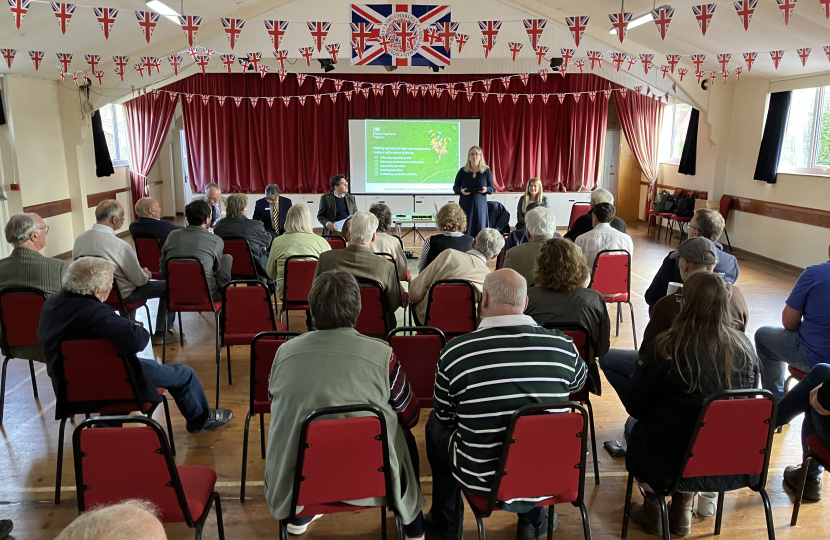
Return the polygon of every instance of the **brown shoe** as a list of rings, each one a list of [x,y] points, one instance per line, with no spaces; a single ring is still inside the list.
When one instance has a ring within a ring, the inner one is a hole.
[[[693,505],[695,494],[694,492],[678,492],[673,494],[669,509],[670,533],[684,536],[690,534],[692,517]]]
[[[630,515],[631,519],[645,526],[648,532],[662,537],[662,524],[661,511],[658,496],[651,492],[645,492],[644,503],[631,503]]]
[[[807,478],[805,484],[802,499],[803,502],[819,502],[822,498],[822,487],[821,478],[814,480]],[[783,476],[785,485],[797,493],[799,489],[802,472],[802,465],[797,466],[786,466]]]

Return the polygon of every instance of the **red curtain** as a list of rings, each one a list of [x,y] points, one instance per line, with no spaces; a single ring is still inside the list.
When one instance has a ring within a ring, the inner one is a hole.
[[[624,135],[641,169],[649,181],[648,194],[646,205],[643,211],[643,220],[649,220],[648,211],[656,195],[659,167],[658,156],[659,136],[665,104],[650,97],[629,91],[624,98],[619,92],[614,92],[614,97]]]
[[[310,97],[302,107],[295,98],[287,108],[279,97],[316,93],[314,79],[307,79],[300,89],[293,73],[281,84],[277,75],[198,74],[165,87],[171,91],[203,95],[277,97],[271,108],[261,99],[255,108],[246,100],[238,108],[230,98],[221,103],[213,97],[206,106],[199,98],[181,100],[192,190],[199,191],[209,182],[218,182],[224,192],[261,193],[269,182],[279,184],[284,191],[306,193],[329,192],[329,177],[348,170],[347,118],[422,118],[481,117],[481,143],[486,163],[493,169],[497,190],[522,191],[528,178],[539,177],[547,190],[593,190],[600,172],[608,102],[600,93],[593,102],[585,94],[577,105],[569,95],[562,104],[552,95],[546,105],[539,96],[530,105],[522,95],[516,104],[507,94],[501,103],[494,94],[484,103],[478,94],[470,101],[462,91],[453,101],[445,90],[441,98],[409,94],[402,88],[397,98],[387,86],[382,96],[354,95],[350,102],[341,94],[336,103],[324,95],[319,105]],[[549,75],[545,81],[535,75],[524,85],[519,79],[512,79],[506,92],[497,75],[343,75],[339,79],[365,82],[427,84],[493,78],[491,91],[509,94],[570,92],[612,88],[610,82],[590,74]],[[317,93],[334,92],[334,83],[328,80]],[[484,91],[479,82],[472,91]]]
[[[141,198],[147,196],[146,178],[156,161],[172,120],[176,105],[176,100],[170,99],[168,95],[164,94],[157,96],[146,94],[124,103],[130,153],[130,169],[131,191],[133,204]]]

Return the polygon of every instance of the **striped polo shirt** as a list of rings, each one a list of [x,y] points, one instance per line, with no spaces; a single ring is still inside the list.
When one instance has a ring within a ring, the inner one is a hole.
[[[542,328],[525,314],[485,318],[477,331],[453,339],[442,351],[438,365],[434,389],[434,413],[441,423],[456,430],[451,439],[449,448],[455,478],[470,491],[489,492],[503,449],[506,429],[513,413],[526,404],[546,402],[567,401],[570,394],[581,389],[586,381],[587,369],[571,339],[559,331]]]

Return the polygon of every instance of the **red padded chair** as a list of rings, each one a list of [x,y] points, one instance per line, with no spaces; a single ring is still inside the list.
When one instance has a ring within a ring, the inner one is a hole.
[[[261,450],[261,458],[265,459],[265,450],[266,446],[265,437],[264,414],[271,414],[271,402],[268,391],[271,369],[278,348],[289,339],[301,335],[295,332],[262,332],[255,336],[251,343],[250,372],[250,390],[249,409],[245,422],[243,447],[240,501],[244,503],[246,487],[248,442],[250,421],[253,415],[260,414]]]
[[[720,200],[719,207],[719,211],[723,218],[725,224],[726,224],[730,208],[731,208],[732,200],[730,196],[724,195]],[[730,251],[733,251],[728,235],[726,228],[724,226],[724,231]]]
[[[4,412],[7,365],[14,357],[9,347],[35,347],[40,345],[36,334],[39,323],[40,315],[46,296],[42,291],[31,288],[10,288],[0,291],[0,298],[0,349],[4,357],[0,387],[0,425],[2,425]],[[31,380],[35,399],[39,399],[33,360],[23,359],[29,362]]]
[[[600,292],[603,296],[606,303],[617,303],[616,333],[619,337],[619,325],[622,318],[621,303],[627,303],[630,308],[634,348],[638,349],[636,329],[630,288],[631,284],[631,254],[626,250],[604,250],[599,252],[593,266],[590,285],[590,289]]]
[[[360,286],[361,300],[361,308],[355,326],[355,330],[364,335],[383,338],[389,333],[390,329],[388,326],[386,315],[388,311],[386,300],[385,291],[382,285],[376,281],[364,278],[356,278]]]
[[[398,240],[400,245],[403,252],[406,253],[403,242],[400,236],[394,235],[395,234],[390,234],[390,235]],[[411,272],[408,268],[407,271],[407,282],[411,282]]]
[[[545,328],[559,330],[572,339],[583,360],[588,365],[590,358],[595,360],[592,349],[593,339],[587,328],[580,324],[576,323],[549,323],[544,325]],[[600,477],[598,465],[594,417],[587,384],[579,391],[570,395],[569,400],[585,404],[587,408],[590,430],[593,458],[594,476],[596,485],[600,485]]]
[[[590,540],[591,536],[587,512],[584,502],[586,435],[585,411],[579,404],[572,402],[527,404],[514,413],[507,428],[506,440],[511,442],[505,445],[495,475],[489,496],[483,497],[461,488],[476,518],[479,539],[484,540],[485,533],[482,519],[488,517],[506,501],[517,499],[540,499],[535,506],[548,506],[548,528],[547,539],[552,540],[555,504],[569,503],[580,509],[585,539]],[[546,411],[560,408],[569,408],[576,412],[552,414]]]
[[[64,434],[66,421],[76,415],[100,414],[105,415],[122,415],[137,411],[151,417],[159,402],[163,403],[167,427],[174,456],[175,448],[168,404],[163,389],[158,389],[159,397],[149,401],[142,401],[139,382],[136,378],[131,363],[121,356],[110,342],[96,336],[79,335],[63,339],[60,344],[60,356],[52,370],[56,388],[55,418],[60,421],[55,496],[55,503],[59,505],[62,474]],[[142,386],[147,383],[140,381]]]
[[[223,254],[230,254],[233,259],[231,274],[233,280],[258,279],[259,276],[257,271],[252,252],[248,243],[244,238],[236,237],[223,238],[224,246]]]
[[[333,250],[339,249],[343,249],[347,246],[347,242],[345,237],[337,235],[329,235],[324,237],[329,244]]]
[[[785,381],[784,388],[784,394],[785,396],[788,392],[790,382],[795,381],[797,382],[802,380],[806,375],[806,373],[792,366],[788,366],[788,370],[789,374]]]
[[[303,422],[299,440],[289,518],[280,521],[280,540],[288,540],[287,525],[290,520],[300,517],[364,510],[371,507],[350,505],[340,501],[356,500],[378,497],[385,498],[388,507],[394,513],[398,540],[404,540],[402,523],[392,496],[393,474],[389,463],[388,438],[385,419],[379,408],[368,405],[351,405],[347,406],[321,408],[310,413]],[[368,416],[317,420],[321,417],[365,412]],[[381,505],[382,535],[386,539],[386,508]],[[297,511],[297,506],[303,506],[302,512]]]
[[[403,318],[404,316],[404,324],[406,324],[406,320],[409,297],[409,293],[402,288],[398,280],[398,288],[401,299],[401,305],[404,310]],[[376,255],[383,257],[389,261],[394,265],[397,271],[397,265],[395,257],[392,254],[383,252],[377,252]],[[407,268],[407,278],[406,282],[411,285],[410,277],[410,272]]]
[[[668,231],[670,227],[671,223],[671,218],[674,212],[668,212],[656,211],[656,218],[658,221],[658,231],[657,235],[659,240],[660,228],[660,224],[662,223],[662,219],[668,220],[667,229],[666,233],[668,236]],[[680,196],[683,192],[683,188],[676,188],[673,193],[674,196]]]
[[[683,242],[683,237],[687,234],[686,231],[685,225],[691,221],[693,216],[679,216],[673,213],[669,221],[668,241],[670,242],[673,235],[673,223],[677,223],[680,234],[680,242]],[[690,190],[686,192],[685,197],[690,200],[695,200],[694,190]]]
[[[181,324],[181,312],[210,312],[214,313],[215,325],[216,385],[216,408],[219,408],[220,384],[220,367],[221,355],[219,329],[219,320],[222,300],[213,301],[204,270],[198,259],[192,258],[172,258],[167,263],[166,289],[167,293],[168,313],[179,313],[180,342],[183,347],[183,332]],[[167,322],[165,318],[165,329],[163,343],[162,363],[166,363],[166,347],[168,331]]]
[[[134,240],[137,257],[141,266],[147,268],[152,274],[151,278],[158,280],[163,279],[160,273],[160,261],[162,257],[162,248],[161,244],[157,238],[151,235],[139,235]]]
[[[399,327],[392,330],[386,337],[408,380],[421,408],[433,408],[433,399],[435,375],[440,354],[446,343],[446,338],[439,328],[420,326],[410,327]],[[411,335],[403,334],[410,331]]]
[[[318,257],[311,255],[289,256],[284,263],[283,274],[284,286],[281,296],[281,307],[278,320],[282,321],[282,314],[289,311],[309,311],[308,295],[312,286],[318,262]],[[286,328],[290,328],[288,313],[286,315]]]
[[[801,470],[801,477],[799,483],[799,487],[796,491],[796,496],[791,521],[792,528],[797,525],[798,516],[803,496],[804,487],[806,483],[808,467],[811,460],[816,460],[820,465],[826,469],[830,469],[830,449],[821,440],[819,436],[814,434],[809,436],[807,441],[808,451],[804,458]]]
[[[162,523],[185,523],[196,530],[195,539],[199,540],[211,508],[215,504],[219,540],[225,540],[220,497],[215,490],[217,475],[212,467],[193,465],[177,466],[161,426],[150,418],[118,416],[89,419],[78,425],[73,435],[73,441],[78,507],[80,513],[105,505],[109,505],[132,499],[139,499],[152,503],[158,511]],[[134,423],[144,427],[130,428],[117,427]]]
[[[585,215],[591,210],[591,206],[589,202],[575,202],[572,206],[568,226],[568,230],[570,230],[577,219]]]
[[[474,331],[476,327],[477,318],[476,303],[476,290],[471,282],[464,280],[443,280],[433,283],[429,290],[427,301],[427,309],[423,325],[438,328],[443,332],[448,339]]]
[[[769,540],[775,539],[773,520],[769,499],[765,489],[777,412],[777,400],[766,390],[751,389],[722,391],[711,396],[704,402],[684,458],[669,488],[657,493],[661,508],[663,535],[664,540],[670,540],[668,512],[664,497],[671,495],[681,487],[684,479],[695,478],[695,486],[702,491],[719,491],[714,535],[720,535],[724,498],[724,492],[719,490],[718,477],[738,475],[759,475],[758,484],[744,486],[760,493],[764,506]],[[627,537],[631,498],[634,477],[629,471],[624,510],[622,539]]]
[[[113,308],[124,316],[129,317],[129,313],[130,313],[142,307],[146,310],[150,334],[153,335],[152,319],[150,311],[146,300],[127,303],[123,297],[118,286],[117,281],[113,278],[113,285],[109,295],[105,302]]]

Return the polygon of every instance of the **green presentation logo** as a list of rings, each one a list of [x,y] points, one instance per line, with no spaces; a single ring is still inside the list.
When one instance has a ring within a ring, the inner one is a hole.
[[[436,184],[453,183],[459,167],[459,151],[460,123],[452,121],[405,121],[370,120],[366,121],[367,183],[387,183]]]

